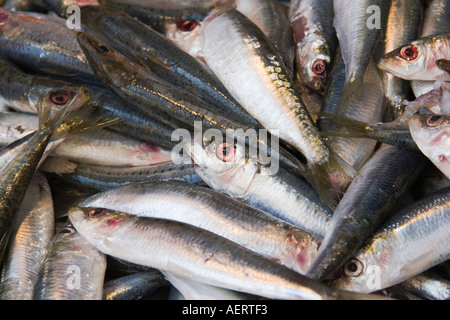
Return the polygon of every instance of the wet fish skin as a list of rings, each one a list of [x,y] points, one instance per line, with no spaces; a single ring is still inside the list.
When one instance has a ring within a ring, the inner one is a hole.
[[[273,217],[268,214],[213,190],[200,186],[177,181],[167,181],[162,183],[149,182],[129,185],[109,190],[88,198],[79,204],[79,208],[90,208],[90,210],[103,209],[119,211],[143,217],[174,220],[207,230],[226,238],[252,251],[276,261],[300,273],[304,273],[318,248],[320,244],[321,237]],[[171,210],[165,210],[166,206],[171,206]],[[123,199],[129,199],[124,204]]]
[[[1,9],[2,17],[2,26],[0,34],[0,53],[15,63],[25,68],[42,73],[53,75],[62,75],[72,77],[77,76],[93,83],[98,83],[98,80],[89,65],[81,49],[76,41],[76,31],[68,29],[67,26],[48,20],[39,19],[18,13]],[[20,33],[20,37],[16,36]]]
[[[425,299],[434,300],[448,300],[450,297],[450,281],[441,277],[435,272],[432,270],[428,270],[423,273],[406,280],[403,282],[398,284],[397,286],[406,291],[414,294]]]
[[[192,165],[180,164],[175,164],[170,162],[161,164],[149,166],[129,167],[109,167],[93,165],[74,164],[73,172],[60,173],[55,177],[73,185],[95,192],[104,191],[134,183],[145,182],[172,181],[170,180],[183,181],[190,184],[198,183],[202,181],[194,169]],[[41,169],[53,175],[54,169],[46,166]]]
[[[0,284],[0,296],[2,300],[32,300],[32,289],[38,280],[39,271],[43,264],[55,231],[55,218],[51,191],[45,175],[38,171],[33,177],[28,187],[21,206],[14,221],[14,229],[11,234],[11,240],[2,270],[2,278]]]
[[[289,18],[293,31],[296,50],[296,68],[300,81],[308,86],[312,89],[323,94],[328,83],[332,60],[336,48],[337,42],[336,33],[333,26],[334,11],[333,6],[333,1],[327,0],[316,1],[304,0],[291,1],[289,9]]]
[[[210,187],[235,199],[239,199],[250,205],[268,213],[275,217],[321,237],[325,234],[333,212],[322,201],[317,193],[309,183],[301,177],[291,173],[283,168],[279,168],[275,173],[270,164],[263,164],[259,158],[250,158],[249,149],[239,144],[232,145],[226,142],[214,141],[208,144],[201,143],[194,137],[191,144],[186,145],[185,149],[192,159],[196,172]],[[222,148],[228,148],[231,156],[224,161],[221,152]]]
[[[54,149],[50,155],[67,159],[67,160],[79,163],[86,164],[123,167],[136,166],[148,166],[163,163],[171,162],[171,151],[139,141],[105,129],[101,129],[91,131],[78,133],[69,137],[61,144]]]
[[[385,223],[344,267],[339,276],[329,284],[334,287],[359,292],[372,292],[395,285],[413,277],[449,259],[449,235],[448,230],[450,221],[448,212],[449,208],[449,187],[430,195],[399,211]],[[430,246],[436,250],[429,250]]]
[[[271,133],[277,130],[276,135],[306,157],[309,169],[311,173],[308,180],[317,187],[318,191],[326,202],[332,204],[335,199],[335,194],[340,192],[341,186],[332,185],[337,175],[347,182],[352,173],[352,169],[340,158],[331,153],[325,142],[321,139],[309,113],[294,86],[294,82],[288,74],[280,56],[270,41],[259,28],[240,12],[232,8],[222,8],[213,12],[203,21],[203,32],[204,38],[203,51],[206,62],[226,86],[232,95]]]
[[[404,1],[392,0],[387,21],[385,40],[384,53],[388,53],[406,43],[416,40],[419,36],[423,18],[424,1],[420,0],[409,1],[407,5]],[[392,121],[403,113],[405,106],[402,101],[406,100],[409,101],[413,99],[413,95],[410,82],[400,79],[389,73],[384,73],[385,95],[390,100],[387,109],[387,121]]]
[[[262,257],[228,240],[207,231],[173,221],[130,216],[119,212],[102,212],[90,213],[94,218],[89,218],[89,213],[78,209],[70,210],[69,216],[75,227],[103,252],[136,263],[148,266],[190,279],[201,280],[203,284],[213,285],[233,290],[279,299],[351,299],[368,297],[355,294],[351,292],[331,290],[320,282],[313,281],[277,263]],[[105,231],[109,234],[108,241],[102,241],[106,235]],[[154,243],[154,246],[143,245],[150,242]],[[377,298],[375,294],[370,298]]]
[[[38,105],[40,123],[39,128],[36,132],[26,143],[26,147],[11,159],[7,166],[2,168],[0,172],[1,181],[0,191],[0,260],[3,260],[6,247],[9,240],[11,229],[11,222],[16,214],[21,203],[26,190],[43,156],[52,136],[69,114],[80,107],[85,104],[89,97],[89,93],[83,86],[80,90],[71,94],[72,98],[70,103],[63,109],[52,115],[51,106],[45,105]]]
[[[315,260],[311,265],[307,275],[316,279],[325,279],[336,271],[352,257],[355,253],[394,212],[395,207],[404,196],[425,166],[426,159],[422,154],[401,149],[388,145],[382,145],[358,173],[357,177],[352,182],[334,212],[328,229]]]
[[[40,273],[39,279],[33,290],[33,300],[101,300],[102,298],[104,280],[106,269],[106,256],[98,250],[78,232],[72,226],[69,221],[54,237],[45,261]]]
[[[448,178],[450,177],[450,172],[448,148],[449,140],[447,135],[449,128],[449,116],[434,114],[428,114],[420,115],[416,114],[411,116],[408,122],[411,134],[418,147],[427,158]]]
[[[198,96],[216,108],[220,114],[224,112],[229,116],[248,125],[259,126],[258,122],[249,115],[233,98],[227,91],[223,85],[205,65],[200,63],[190,55],[181,50],[166,37],[144,24],[119,11],[109,10],[98,7],[87,7],[82,10],[83,21],[90,31],[100,36],[109,44],[126,56],[142,65],[150,68],[152,72],[173,85],[184,88],[188,91]]]
[[[0,112],[0,146],[9,144],[36,130],[38,127],[38,118],[36,115],[32,115],[23,113],[13,112]]]
[[[437,66],[436,61],[440,59],[450,59],[450,41],[449,39],[450,33],[447,32],[424,37],[406,44],[386,54],[378,63],[379,68],[396,76],[402,79],[409,80],[421,80],[434,81],[438,80],[445,81],[450,81],[450,74]]]
[[[150,294],[162,286],[170,284],[165,280],[164,276],[159,270],[150,270],[148,271],[139,272],[113,279],[105,282],[103,288],[103,296],[102,300],[138,300],[148,294]]]

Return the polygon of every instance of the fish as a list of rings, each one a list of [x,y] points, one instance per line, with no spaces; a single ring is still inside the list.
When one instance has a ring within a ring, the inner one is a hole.
[[[407,43],[416,40],[419,35],[421,30],[423,13],[425,4],[423,0],[416,0],[409,2],[407,6],[404,1],[392,0],[387,21],[386,32],[384,44],[384,53],[386,54]],[[386,118],[387,122],[395,120],[400,115],[404,112],[405,105],[402,101],[409,101],[413,99],[413,94],[410,82],[396,77],[389,73],[384,73],[385,94],[389,102],[387,108],[387,113]]]
[[[19,12],[8,11],[3,9],[0,10],[1,18],[0,23],[1,27],[0,32],[0,54],[1,54],[20,66],[33,71],[56,76],[64,76],[68,78],[79,77],[90,83],[97,83],[99,82],[77,42],[76,37],[77,31],[69,29],[65,25],[49,20],[40,19],[23,14]]]
[[[157,165],[163,163],[172,162],[171,150],[161,148],[130,138],[109,130],[101,128],[101,129],[78,133],[67,138],[63,143],[59,145],[51,152],[50,156],[63,158],[76,163],[97,165],[104,166],[129,167]]]
[[[60,158],[56,158],[53,162],[49,163],[52,158],[48,158],[41,166],[41,170],[62,181],[68,182],[72,185],[94,192],[103,191],[134,183],[145,182],[169,181],[172,180],[183,181],[190,184],[199,183],[202,181],[195,171],[191,164],[176,164],[172,162],[146,166],[130,167],[116,167],[97,165],[90,165],[71,162],[63,163]]]
[[[241,144],[233,144],[216,140],[209,143],[195,138],[184,148],[192,159],[196,172],[208,186],[235,199],[238,199],[277,218],[316,235],[324,237],[333,213],[331,209],[325,205],[313,187],[303,178],[283,168],[274,171],[270,163],[265,163],[264,159],[250,154],[250,150]],[[228,150],[226,155],[222,150]]]
[[[341,0],[337,1],[333,1],[334,17],[333,23],[335,28],[345,66],[346,79],[340,104],[346,104],[348,99],[352,100],[358,104],[362,101],[364,77],[368,66],[372,58],[378,40],[381,34],[381,28],[385,25],[385,21],[387,13],[387,8],[384,1],[380,0],[355,1],[347,0]],[[369,22],[374,22],[372,14],[378,10],[379,13],[376,17],[379,23],[379,25],[369,27]]]
[[[0,146],[7,145],[29,134],[34,131],[38,128],[38,119],[37,115],[15,112],[8,111],[4,112],[0,112]]]
[[[418,147],[427,158],[448,178],[450,178],[450,168],[448,159],[450,156],[448,153],[448,144],[450,141],[448,137],[449,116],[447,116],[436,114],[427,114],[421,115],[415,114],[409,118],[408,122],[412,138],[416,143]]]
[[[333,1],[327,0],[314,1],[306,0],[296,0],[290,2],[289,11],[289,19],[293,33],[295,46],[296,60],[296,68],[299,80],[313,90],[323,94],[328,84],[332,60],[338,42],[333,25],[334,16]]]
[[[77,7],[81,8],[85,6],[99,6],[100,4],[98,0],[68,0],[38,0],[48,11],[54,12],[58,15],[64,18],[68,18],[75,12],[71,10],[73,5]]]
[[[337,270],[350,259],[355,253],[394,212],[395,207],[407,192],[425,166],[426,158],[420,153],[397,148],[390,145],[382,145],[361,169],[346,191],[342,199],[334,211],[329,228],[322,242],[314,262],[310,266],[307,275],[312,278],[319,279],[325,279]]]
[[[190,184],[178,181],[167,181],[162,183],[150,182],[131,184],[102,192],[87,198],[78,205],[79,209],[87,212],[115,210],[142,217],[165,219],[173,220],[207,230],[232,241],[250,250],[286,266],[300,273],[304,273],[318,248],[321,241],[321,237],[275,218],[264,212],[218,192],[202,186]],[[171,206],[171,210],[166,210],[167,206]],[[125,204],[122,199],[127,199]]]
[[[248,300],[249,298],[244,294],[234,291],[218,287],[207,285],[197,281],[179,276],[166,272],[164,272],[164,276],[171,284],[180,294],[184,300]]]
[[[437,274],[437,272],[432,269],[404,281],[400,283],[396,286],[406,291],[416,295],[424,299],[433,300],[448,300],[450,297],[450,283],[448,279],[443,278]]]
[[[24,148],[11,159],[7,166],[3,167],[0,172],[0,250],[0,260],[3,260],[6,247],[9,241],[11,229],[11,223],[15,216],[24,196],[26,190],[39,164],[52,136],[68,115],[73,111],[83,106],[89,98],[89,91],[83,87],[81,91],[73,92],[71,102],[64,108],[56,113],[46,104],[41,102],[35,106],[38,111],[39,121],[39,128],[31,138],[26,143],[26,148]]]
[[[450,30],[450,2],[443,0],[430,0],[427,9],[425,10],[423,22],[421,29],[421,37],[431,36],[432,35],[441,33]],[[416,97],[417,97],[434,89],[433,81],[428,81],[412,80],[411,85]]]
[[[32,289],[37,282],[40,270],[43,265],[46,256],[49,250],[51,242],[55,232],[55,220],[52,195],[48,182],[44,174],[38,171],[33,177],[27,189],[17,215],[13,221],[14,225],[4,264],[2,268],[2,276],[0,284],[0,298],[3,300],[32,300],[33,296]]]
[[[450,59],[449,32],[437,34],[424,37],[406,44],[386,54],[378,63],[378,67],[382,70],[390,73],[402,79],[408,80],[445,81],[450,81],[450,75],[448,71],[443,70],[437,66],[436,61],[442,59],[446,60]]]
[[[450,222],[448,211],[449,202],[448,198],[450,189],[446,188],[419,200],[413,204],[399,211],[374,233],[371,238],[346,264],[334,279],[328,283],[332,287],[364,293],[372,292],[393,286],[422,273],[431,268],[449,259],[449,240],[448,226]],[[435,250],[430,250],[431,246]]]
[[[83,7],[82,15],[84,23],[90,32],[100,36],[109,44],[129,58],[148,68],[159,77],[172,84],[184,88],[209,103],[220,112],[251,126],[259,126],[258,122],[254,119],[232,98],[223,85],[205,65],[200,63],[190,55],[181,50],[163,35],[141,22],[119,11],[103,9],[102,7]],[[128,37],[133,33],[133,41]]]
[[[103,289],[103,295],[102,300],[139,300],[152,293],[162,286],[167,286],[169,283],[161,272],[157,270],[150,270],[135,273],[110,280],[104,282]]]
[[[289,75],[277,51],[261,30],[244,15],[233,8],[221,8],[213,10],[203,22],[203,51],[206,62],[240,104],[271,133],[276,135],[283,141],[290,145],[306,158],[310,174],[308,179],[317,189],[324,201],[332,206],[341,191],[342,186],[332,184],[340,178],[348,183],[353,173],[352,168],[334,154],[320,136],[307,109],[295,89],[294,82]]]
[[[253,141],[245,134],[249,129],[257,130],[258,128],[240,123],[224,113],[220,114],[211,108],[209,104],[205,104],[197,97],[176,86],[171,85],[151,72],[146,68],[130,60],[100,40],[84,32],[80,32],[77,37],[78,41],[85,52],[91,65],[103,82],[105,86],[118,96],[127,101],[140,111],[168,126],[173,128],[186,130],[189,135],[197,128],[201,130],[216,129],[223,135],[264,149],[269,154],[277,157],[281,163],[299,174],[303,174],[304,167],[301,161],[290,152],[278,144],[273,147],[270,142],[266,139],[267,135],[257,135]]]
[[[326,285],[308,278],[288,268],[255,253],[233,242],[208,231],[174,221],[133,216],[117,211],[108,212],[104,210],[94,211],[75,208],[69,212],[70,220],[76,229],[100,250],[105,254],[114,256],[131,262],[140,264],[190,279],[200,281],[205,284],[276,299],[324,300],[328,299],[385,298],[377,295],[364,296],[350,292],[338,290],[332,290]]]
[[[101,300],[103,296],[103,290],[106,268],[106,256],[98,250],[67,221],[65,226],[54,235],[50,248],[40,272],[38,281],[34,287],[33,292],[33,300]]]

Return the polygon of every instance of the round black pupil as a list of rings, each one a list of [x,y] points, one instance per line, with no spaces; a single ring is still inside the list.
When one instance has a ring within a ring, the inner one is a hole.
[[[223,154],[226,155],[228,155],[230,151],[231,150],[227,147],[226,146],[223,150]]]
[[[354,263],[349,263],[347,266],[347,270],[351,272],[356,272],[357,270],[357,265]]]
[[[59,95],[55,97],[55,100],[59,102],[63,102],[64,100],[64,96]]]
[[[107,52],[110,50],[105,46],[101,45],[100,48],[103,52]]]
[[[413,56],[413,50],[411,48],[407,48],[404,52],[406,56],[410,57]]]
[[[322,71],[323,69],[323,65],[320,63],[316,65],[316,70],[318,71]]]
[[[195,26],[194,22],[190,21],[191,22],[187,22],[183,23],[182,28],[182,30],[188,30],[188,31],[192,30]]]
[[[63,229],[63,231],[62,229],[60,233],[63,234],[71,233],[72,231],[69,229]]]
[[[102,213],[102,210],[95,210],[93,213],[94,216],[98,215]]]
[[[433,116],[430,118],[430,122],[434,122],[438,121],[441,117],[439,116]]]

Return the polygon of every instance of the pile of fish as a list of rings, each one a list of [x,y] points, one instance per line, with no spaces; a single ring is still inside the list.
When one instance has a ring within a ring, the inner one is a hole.
[[[233,299],[321,300],[336,299],[450,299],[450,0],[295,0],[287,1],[265,0],[89,0],[4,0],[0,9],[0,96],[3,104],[0,116],[0,299],[26,300]]]

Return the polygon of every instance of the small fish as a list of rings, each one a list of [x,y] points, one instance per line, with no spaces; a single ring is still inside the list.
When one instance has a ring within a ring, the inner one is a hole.
[[[449,149],[450,140],[449,136],[450,124],[450,117],[436,114],[426,114],[422,115],[413,115],[409,120],[409,124],[411,135],[418,147],[422,152],[441,172],[445,174],[447,178],[450,178],[450,165],[449,160],[450,156]]]
[[[34,288],[33,293],[33,300],[101,300],[103,296],[103,287],[106,269],[106,256],[95,248],[94,246],[69,223],[67,223],[53,238],[50,248],[40,272],[39,279]]]
[[[333,26],[334,11],[333,6],[333,1],[327,0],[296,0],[290,2],[289,13],[289,19],[293,32],[296,49],[296,68],[300,81],[312,89],[323,94],[328,84],[332,60],[337,44],[336,33]]]
[[[96,210],[83,210],[75,208],[69,212],[69,216],[76,229],[101,251],[105,254],[114,256],[131,262],[140,264],[210,285],[275,299],[317,300],[362,299],[387,299],[377,295],[363,295],[351,292],[331,289],[322,283],[310,279],[280,264],[255,253],[229,240],[202,229],[174,221],[133,216],[116,211]]]
[[[207,230],[230,240],[250,250],[286,266],[300,273],[304,273],[320,245],[321,237],[275,218],[264,212],[218,192],[202,186],[175,181],[169,181],[160,183],[150,182],[135,184],[131,184],[99,193],[82,201],[78,207],[84,211],[89,212],[114,210],[142,217],[168,219],[192,225]],[[171,206],[171,210],[166,210],[167,206]]]
[[[399,211],[386,222],[342,269],[330,283],[333,287],[365,293],[376,291],[393,286],[422,273],[450,258],[450,235],[449,231],[450,217],[449,213],[450,207],[450,189],[446,188],[440,191],[430,195]]]
[[[103,300],[138,300],[152,293],[161,287],[169,284],[162,273],[157,270],[150,270],[135,273],[110,280],[105,282],[103,288]]]
[[[397,285],[397,286],[406,291],[414,294],[425,299],[432,300],[450,300],[450,281],[441,277],[432,269],[426,271],[423,273],[413,277]]]
[[[396,205],[406,194],[409,189],[425,166],[426,158],[420,153],[404,150],[388,145],[382,145],[362,168],[349,186],[334,212],[328,229],[315,260],[311,265],[307,275],[313,278],[324,279],[333,273],[349,260],[352,256],[395,211]]]
[[[8,252],[2,272],[2,278],[0,284],[0,298],[3,300],[32,300],[33,294],[32,289],[38,280],[39,273],[49,250],[51,242],[55,232],[55,219],[52,196],[50,187],[44,174],[38,171],[33,177],[29,185],[18,213],[14,221],[14,229],[11,234],[11,241],[9,245]]]
[[[439,34],[431,35],[411,42],[396,49],[385,55],[377,65],[380,69],[390,73],[402,79],[409,80],[423,80],[434,81],[438,80],[445,81],[450,81],[450,73],[438,67],[436,63],[439,60],[450,60],[450,45],[449,32]]]

